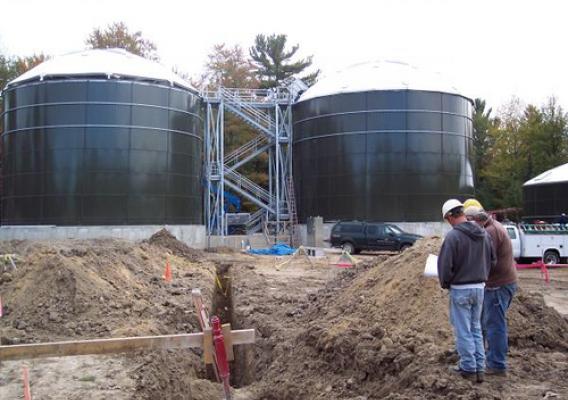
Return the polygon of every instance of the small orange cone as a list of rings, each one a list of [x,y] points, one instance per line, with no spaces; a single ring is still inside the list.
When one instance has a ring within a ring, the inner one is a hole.
[[[342,268],[348,268],[353,267],[354,264],[352,262],[349,257],[348,257],[343,254],[342,254],[339,259],[334,265],[335,265]]]
[[[354,266],[358,261],[346,251],[343,251],[337,262],[332,265],[334,265],[343,268],[349,268]]]
[[[32,400],[29,382],[29,372],[28,367],[23,367],[22,374],[23,372],[23,378],[24,400]]]
[[[166,282],[171,282],[172,280],[172,272],[171,267],[169,262],[169,258],[167,258],[166,261],[166,265],[163,277]]]

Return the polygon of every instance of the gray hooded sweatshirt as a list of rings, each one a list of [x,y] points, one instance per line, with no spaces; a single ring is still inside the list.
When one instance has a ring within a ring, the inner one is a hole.
[[[489,235],[484,230],[476,224],[471,222],[465,222],[455,226],[449,233],[444,240],[439,254],[438,263],[438,275],[441,287],[447,289],[452,285],[482,283],[487,281],[491,268],[495,265],[496,259]]]

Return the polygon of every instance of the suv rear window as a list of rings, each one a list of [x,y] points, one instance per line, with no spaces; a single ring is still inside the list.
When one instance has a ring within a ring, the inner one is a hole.
[[[357,233],[362,232],[363,228],[363,225],[361,224],[341,224],[341,226],[340,231],[344,233]]]
[[[378,227],[375,225],[368,225],[367,228],[367,235],[369,235],[376,236],[378,232]]]

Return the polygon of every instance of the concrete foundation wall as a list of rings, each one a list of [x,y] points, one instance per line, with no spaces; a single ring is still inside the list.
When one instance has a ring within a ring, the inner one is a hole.
[[[206,247],[206,239],[205,226],[201,225],[136,225],[114,226],[61,226],[49,225],[39,226],[0,226],[0,240],[52,240],[75,239],[90,239],[111,238],[122,239],[132,241],[140,241],[148,238],[164,227],[179,240],[184,243],[193,248],[202,249]]]
[[[0,240],[49,240],[82,239],[114,238],[132,241],[140,241],[148,238],[164,227],[179,240],[193,248],[203,249],[209,247],[228,247],[238,249],[242,248],[243,241],[248,241],[252,248],[265,248],[271,245],[262,234],[230,236],[224,238],[217,236],[211,236],[209,244],[204,225],[144,225],[106,226],[60,226],[40,225],[36,226],[0,226]],[[311,232],[309,239],[306,225],[299,225],[298,230],[302,245],[316,247],[329,247],[329,242],[323,241],[329,239],[331,230],[334,224],[330,223],[319,224],[314,225],[316,232]],[[412,223],[402,222],[394,224],[406,231],[426,236],[444,236],[450,229],[449,224],[441,222],[428,222]]]
[[[246,235],[234,235],[222,237],[220,236],[211,236],[208,247],[212,248],[219,247],[227,247],[237,249],[241,249],[244,243],[248,242],[251,248],[266,248],[272,245],[267,242],[266,238],[263,234],[259,233],[258,234]]]

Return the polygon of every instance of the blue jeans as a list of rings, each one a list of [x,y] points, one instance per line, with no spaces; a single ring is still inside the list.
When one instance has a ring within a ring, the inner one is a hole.
[[[450,319],[454,329],[457,350],[460,357],[459,368],[464,371],[471,372],[481,372],[485,370],[485,356],[481,326],[481,316],[484,294],[484,289],[478,288],[474,289],[450,289]]]
[[[482,321],[487,343],[487,367],[494,369],[507,369],[506,361],[508,350],[508,335],[506,314],[518,286],[514,283],[495,288],[486,288],[483,306],[483,314]]]

